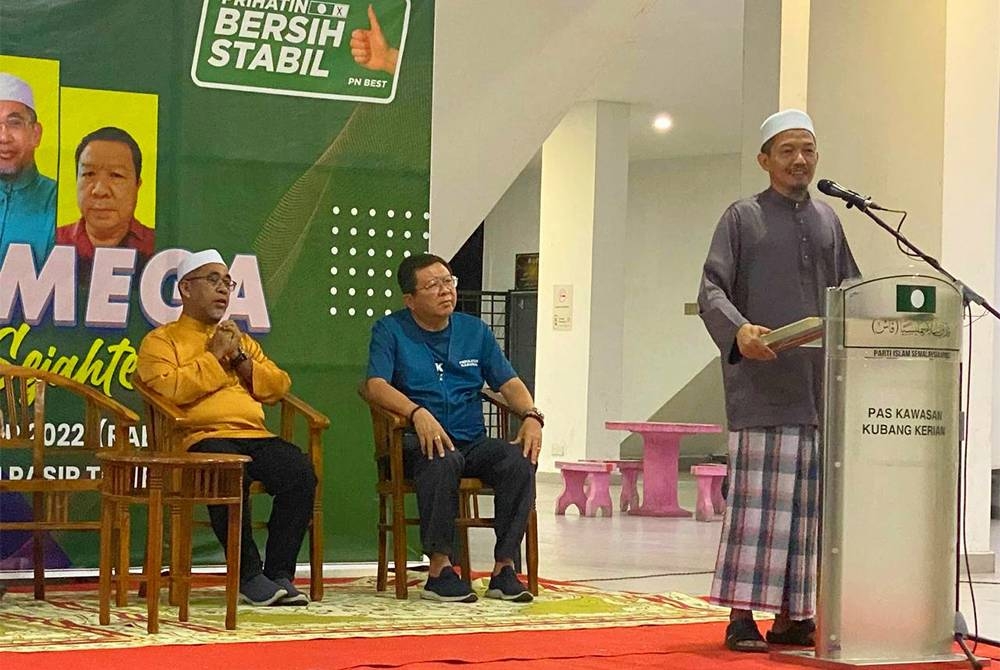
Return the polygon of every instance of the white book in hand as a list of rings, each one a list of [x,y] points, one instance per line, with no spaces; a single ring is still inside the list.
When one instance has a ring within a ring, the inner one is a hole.
[[[823,334],[823,318],[816,316],[808,317],[773,330],[769,333],[762,336],[761,340],[776,353],[820,340]]]

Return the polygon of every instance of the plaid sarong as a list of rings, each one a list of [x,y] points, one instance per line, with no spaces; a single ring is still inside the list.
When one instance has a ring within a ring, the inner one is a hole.
[[[729,492],[710,600],[717,604],[733,608],[779,613],[783,611],[796,620],[814,617],[815,610],[819,483],[818,430],[811,426],[781,426],[767,429],[747,429],[729,433]]]

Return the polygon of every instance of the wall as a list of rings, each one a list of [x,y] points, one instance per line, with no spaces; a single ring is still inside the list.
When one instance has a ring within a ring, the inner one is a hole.
[[[517,177],[486,218],[484,227],[483,290],[505,291],[514,288],[515,253],[538,253],[540,192],[540,160],[533,160]]]
[[[684,303],[696,301],[702,267],[715,226],[724,209],[739,196],[740,155],[728,154],[663,160],[633,162],[630,167],[627,246],[629,262],[622,286],[626,307],[625,331],[623,412],[627,418],[643,420],[651,416],[718,354],[698,316],[684,316]]]
[[[607,418],[649,419],[675,396],[699,395],[680,404],[681,408],[704,407],[707,414],[689,420],[722,421],[721,382],[688,384],[709,366],[708,377],[717,376],[717,352],[697,316],[683,316],[684,302],[695,302],[702,265],[715,224],[726,206],[739,197],[740,155],[729,154],[631,162],[629,169],[626,270],[620,286],[625,303],[622,417]],[[521,173],[485,220],[484,289],[505,290],[513,286],[514,253],[537,251],[540,173],[534,161]],[[720,453],[720,437],[689,438],[684,444],[684,453]]]

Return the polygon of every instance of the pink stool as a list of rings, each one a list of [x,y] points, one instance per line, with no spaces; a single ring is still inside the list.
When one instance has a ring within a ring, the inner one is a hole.
[[[561,472],[565,488],[557,499],[555,514],[564,515],[567,508],[572,505],[576,505],[581,515],[590,517],[597,516],[597,512],[602,509],[606,511],[606,516],[612,516],[612,503],[609,489],[610,473],[615,467],[614,463],[597,461],[571,462],[556,461],[555,465]]]
[[[638,490],[637,483],[640,475],[643,469],[643,464],[641,460],[624,460],[615,462],[622,477],[622,487],[620,497],[620,509],[622,513],[634,513],[638,511],[641,505]]]
[[[690,471],[696,478],[698,490],[695,517],[699,521],[712,521],[715,514],[722,514],[725,510],[725,501],[722,495],[722,486],[723,480],[727,474],[727,466],[723,464],[704,464],[691,467]]]
[[[643,463],[641,459],[623,460],[586,459],[582,462],[607,463],[617,467],[622,476],[622,487],[620,495],[620,513],[637,513],[640,507],[640,502],[637,484],[639,476],[643,470]]]

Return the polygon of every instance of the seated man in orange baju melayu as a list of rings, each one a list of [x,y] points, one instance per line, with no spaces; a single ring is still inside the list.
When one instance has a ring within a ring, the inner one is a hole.
[[[252,460],[246,467],[244,506],[246,510],[250,483],[259,480],[273,498],[264,563],[253,539],[249,514],[243,514],[240,577],[241,600],[254,605],[306,605],[309,599],[293,585],[296,560],[311,516],[317,480],[310,461],[301,450],[271,433],[265,426],[262,403],[276,403],[290,389],[290,376],[265,356],[261,346],[229,320],[223,321],[234,284],[220,254],[213,249],[187,255],[178,268],[178,286],[183,306],[181,318],[152,330],[141,342],[136,371],[142,381],[186,411],[191,422],[180,446],[190,451],[249,455]],[[224,506],[208,506],[213,529],[222,544],[226,545],[227,515]]]

